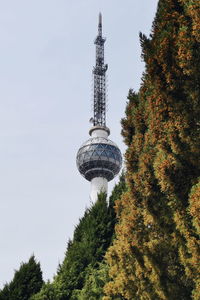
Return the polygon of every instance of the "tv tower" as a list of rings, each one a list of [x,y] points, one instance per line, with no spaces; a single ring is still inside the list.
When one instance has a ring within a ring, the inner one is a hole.
[[[108,65],[104,63],[104,47],[105,39],[102,35],[102,16],[100,12],[99,17],[98,34],[94,42],[96,46],[96,64],[93,70],[94,89],[93,90],[93,116],[90,121],[93,123],[93,127],[89,131],[91,138],[86,141],[80,148],[78,151],[76,160],[77,162],[77,167],[82,176],[84,176],[87,180],[91,182],[91,190],[90,197],[93,203],[95,202],[100,192],[107,192],[108,185],[108,181],[112,180],[120,171],[122,163],[122,156],[120,151],[116,144],[111,141],[108,137],[110,133],[109,129],[106,125],[106,73]]]

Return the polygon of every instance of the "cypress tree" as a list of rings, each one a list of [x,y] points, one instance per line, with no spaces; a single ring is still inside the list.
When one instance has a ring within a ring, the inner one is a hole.
[[[68,249],[63,263],[59,271],[58,277],[63,284],[64,290],[63,296],[60,300],[73,299],[75,289],[77,295],[77,290],[81,291],[85,285],[85,281],[90,280],[88,273],[90,269],[98,269],[98,265],[103,261],[106,250],[110,246],[113,236],[115,222],[114,203],[115,198],[120,196],[126,187],[124,177],[122,174],[119,184],[115,186],[108,205],[105,193],[100,194],[96,203],[89,209],[87,209],[84,215],[75,229],[73,241]]]
[[[77,299],[75,300],[82,299],[101,299],[104,295],[103,287],[109,279],[108,274],[108,266],[103,255],[103,260],[96,259],[96,264],[90,264],[87,268],[84,275],[84,284],[81,290],[74,290],[71,299]],[[109,233],[106,238],[106,245],[105,251],[109,247],[113,240],[115,236],[114,229],[116,222],[116,216],[114,208],[115,206],[115,201],[120,199],[122,195],[127,189],[126,185],[124,172],[122,172],[118,183],[114,187],[111,195],[109,199],[109,203],[107,211],[108,217],[108,222],[104,223],[105,230],[107,227],[107,232]],[[105,242],[105,241],[101,240],[102,246]]]
[[[108,203],[107,202],[105,194],[100,194],[98,200],[88,209],[86,209],[84,216],[80,219],[78,224],[75,229],[73,239],[68,242],[66,253],[63,263],[59,267],[57,273],[52,283],[48,282],[45,284],[39,293],[31,298],[31,300],[53,300],[82,299],[82,297],[90,299],[91,295],[100,299],[102,298],[103,292],[103,287],[106,282],[108,277],[107,272],[107,267],[104,261],[105,252],[112,242],[116,217],[114,209],[115,200],[119,198],[126,189],[126,186],[124,174],[122,174],[118,184],[116,184],[114,188]]]
[[[110,244],[110,241],[113,233],[113,229],[110,225],[110,211],[106,199],[106,195],[103,193],[99,195],[97,202],[88,209],[86,209],[84,216],[79,221],[79,223],[76,227],[74,233],[73,240],[69,242],[63,263],[61,264],[52,284],[49,283],[43,287],[40,293],[32,298],[35,300],[44,300],[48,298],[54,300],[62,300],[73,299],[73,294],[75,290],[79,291],[83,288],[86,275],[89,267],[93,268],[97,267],[98,263],[102,261],[106,250]]]
[[[84,217],[80,221],[74,232],[74,238],[72,243],[68,250],[60,271],[61,281],[65,283],[65,295],[64,299],[70,299],[72,291],[75,289],[82,289],[84,282],[85,274],[86,270],[89,265],[95,266],[97,262],[102,260],[106,250],[109,244],[109,238],[108,238],[111,234],[109,226],[108,228],[109,219],[108,208],[105,194],[100,194],[97,201],[90,209],[86,210]]]
[[[140,34],[142,49],[142,56],[146,64],[146,70],[143,76],[143,82],[138,95],[130,91],[129,96],[129,101],[126,111],[126,116],[122,121],[124,140],[128,147],[126,155],[128,191],[117,204],[117,214],[119,221],[116,227],[116,239],[107,254],[107,259],[110,266],[111,281],[104,287],[108,296],[103,299],[114,299],[120,295],[126,299],[154,299],[178,300],[200,299],[200,253],[199,230],[200,190],[199,186],[200,166],[200,51],[200,1],[187,0],[160,0],[150,38]]]
[[[42,278],[42,274],[40,266],[40,263],[37,263],[34,256],[32,256],[27,263],[22,263],[20,269],[17,271],[15,271],[14,277],[12,281],[8,284],[6,284],[2,291],[0,293],[0,299],[3,300],[26,300],[30,299],[31,296],[39,292],[42,286],[43,282]]]

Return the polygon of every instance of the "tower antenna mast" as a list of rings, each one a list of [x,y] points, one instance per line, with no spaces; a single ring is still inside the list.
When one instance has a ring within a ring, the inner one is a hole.
[[[102,16],[100,12],[99,15],[98,34],[94,42],[96,46],[96,64],[93,70],[94,89],[93,93],[93,125],[96,126],[106,126],[106,72],[108,68],[108,64],[104,64],[104,44],[106,39],[102,36]]]

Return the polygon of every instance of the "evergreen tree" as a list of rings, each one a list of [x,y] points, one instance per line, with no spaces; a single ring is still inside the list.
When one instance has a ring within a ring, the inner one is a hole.
[[[33,256],[29,259],[28,263],[22,263],[20,268],[19,270],[15,272],[13,280],[8,284],[5,285],[3,289],[0,293],[0,300],[26,300],[30,299],[31,296],[39,292],[43,284],[42,275],[40,264],[35,261],[35,257]]]
[[[88,265],[95,266],[98,262],[102,260],[106,250],[109,245],[109,238],[112,234],[111,229],[108,225],[109,223],[109,216],[106,198],[106,194],[100,194],[97,201],[90,209],[86,210],[84,217],[80,221],[79,225],[75,229],[73,242],[68,250],[62,266],[60,272],[61,279],[65,284],[65,291],[66,299],[70,299],[71,294],[74,289],[82,289],[84,282],[85,275],[86,269]]]
[[[119,182],[114,188],[108,205],[105,194],[100,194],[96,203],[95,203],[88,209],[86,209],[84,216],[79,220],[79,224],[75,228],[73,240],[68,242],[68,245],[63,263],[60,265],[56,275],[52,283],[49,282],[45,284],[39,293],[31,298],[31,300],[52,300],[83,299],[80,297],[85,297],[84,300],[92,295],[98,299],[102,299],[103,291],[103,287],[105,284],[108,277],[106,272],[107,268],[104,259],[105,252],[112,242],[116,217],[114,210],[115,200],[119,198],[126,189],[126,186],[124,174],[122,174]]]
[[[116,239],[106,255],[110,268],[109,273],[112,279],[105,287],[106,295],[105,300],[121,296],[125,299],[147,299],[180,300],[200,299],[200,243],[199,238],[200,180],[200,68],[200,1],[188,0],[160,0],[150,39],[143,35],[140,35],[146,69],[138,96],[130,90],[129,101],[126,112],[126,118],[122,120],[124,140],[128,147],[126,155],[128,190],[117,204],[116,210],[118,219],[116,227]]]
[[[82,300],[87,299],[101,299],[104,295],[103,286],[109,281],[108,272],[108,266],[104,259],[102,261],[96,260],[96,264],[88,266],[84,275],[84,287],[80,290],[74,290],[71,299],[78,299]],[[111,244],[113,239],[115,235],[114,231],[114,227],[116,223],[116,216],[114,208],[115,206],[115,201],[120,199],[122,195],[126,190],[125,175],[123,171],[118,182],[114,187],[111,195],[109,199],[108,214],[109,218],[107,219],[109,220],[106,226],[110,229],[110,234],[107,238],[107,247]],[[120,299],[122,298],[117,298]]]
[[[86,210],[84,216],[80,219],[79,223],[75,228],[73,240],[69,242],[63,263],[59,268],[58,273],[52,284],[45,285],[39,294],[32,299],[37,300],[44,300],[46,299],[63,300],[72,299],[72,294],[74,290],[82,290],[88,266],[94,267],[102,260],[106,250],[110,244],[110,240],[113,233],[113,229],[110,225],[110,211],[107,204],[106,195],[102,193],[100,194],[96,203],[92,205],[92,207]],[[47,294],[52,295],[48,299]]]

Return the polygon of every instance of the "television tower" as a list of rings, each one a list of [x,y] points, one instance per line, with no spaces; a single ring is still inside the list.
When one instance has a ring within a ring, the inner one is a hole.
[[[107,192],[108,185],[108,181],[112,180],[120,171],[122,163],[122,156],[120,151],[116,144],[111,141],[108,137],[110,133],[109,129],[106,125],[106,73],[108,65],[104,63],[104,47],[105,39],[102,35],[102,16],[100,12],[99,17],[98,34],[94,42],[96,46],[96,64],[93,70],[94,89],[93,90],[93,117],[89,120],[93,123],[93,127],[89,131],[91,138],[86,141],[80,148],[78,151],[76,160],[78,169],[82,176],[91,182],[91,190],[90,197],[92,202],[96,202],[99,192]]]

